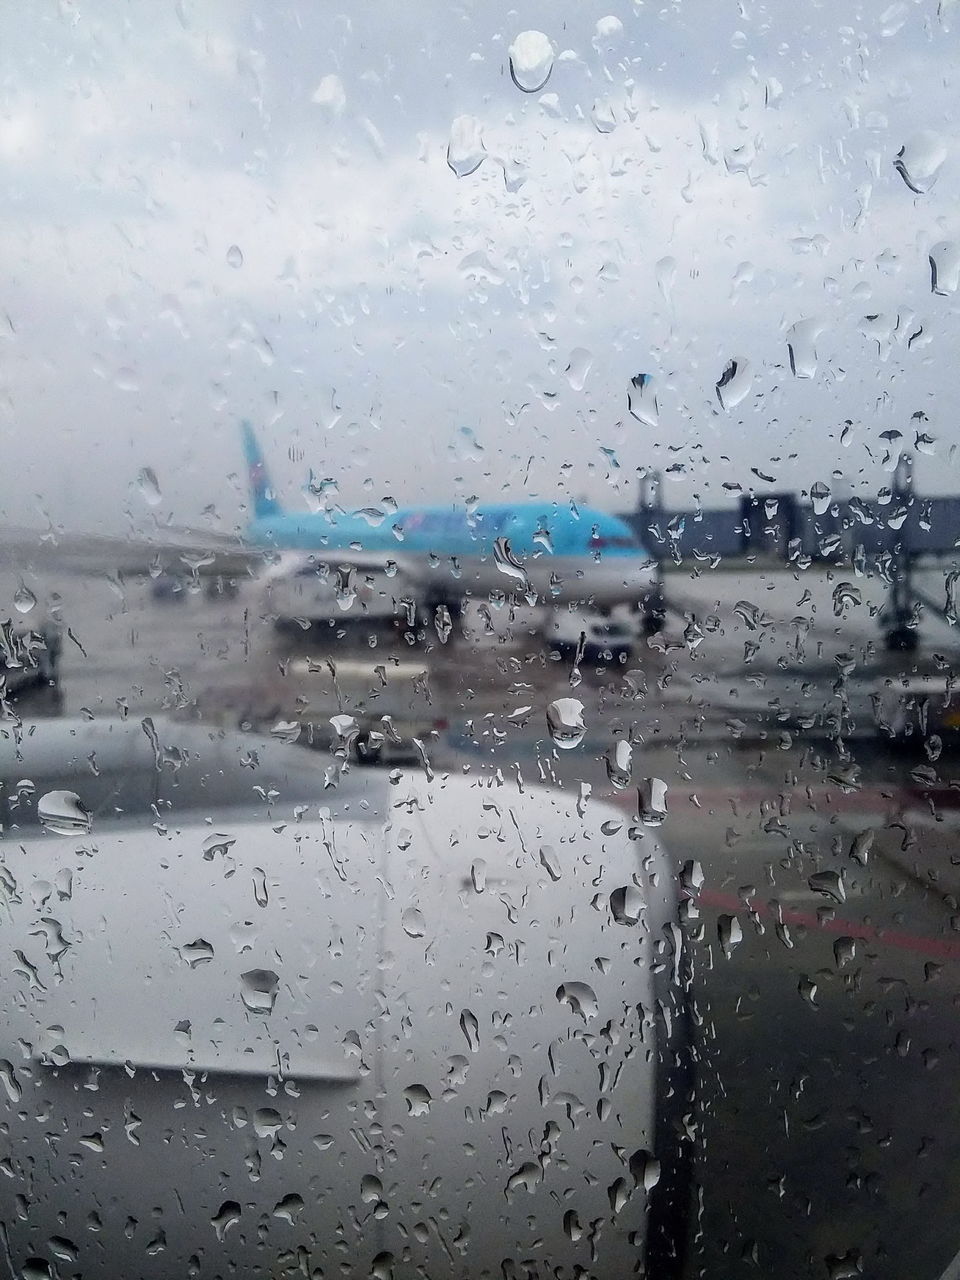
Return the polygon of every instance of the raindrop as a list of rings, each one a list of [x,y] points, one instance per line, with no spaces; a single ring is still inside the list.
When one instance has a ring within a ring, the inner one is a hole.
[[[159,483],[156,474],[152,468],[144,467],[139,472],[137,478],[137,486],[144,501],[150,506],[156,506],[160,503],[162,495]]]
[[[571,1209],[566,1211],[563,1218],[563,1228],[565,1233],[572,1242],[576,1243],[582,1238],[583,1230],[576,1211]]]
[[[808,880],[809,888],[814,892],[831,898],[838,903],[845,902],[846,896],[842,873],[832,870],[825,870],[810,876]]]
[[[442,604],[436,607],[434,618],[434,624],[437,635],[442,644],[446,644],[452,631],[452,619],[448,607]]]
[[[545,34],[536,30],[527,30],[517,35],[508,51],[510,74],[516,86],[524,92],[529,93],[537,92],[545,86],[552,72],[555,56],[553,45]]]
[[[54,790],[42,795],[38,805],[38,815],[45,830],[55,834],[67,836],[79,833],[88,833],[92,828],[92,818],[75,792],[64,790]]]
[[[625,885],[614,890],[610,896],[610,908],[612,916],[617,924],[630,926],[638,923],[641,917],[643,904],[643,899],[639,890],[634,885]]]
[[[526,1162],[507,1179],[506,1190],[507,1194],[520,1187],[532,1194],[542,1179],[542,1173],[539,1165],[532,1162]]]
[[[960,246],[957,242],[941,241],[930,250],[929,259],[931,274],[931,289],[934,294],[945,296],[956,292],[960,283]]]
[[[561,878],[561,865],[553,847],[549,845],[544,845],[540,847],[539,856],[540,863],[547,872],[551,880],[555,882]]]
[[[739,404],[749,393],[752,385],[753,375],[748,361],[738,358],[729,361],[716,385],[716,393],[722,407],[728,410]]]
[[[639,812],[642,823],[647,826],[660,826],[667,816],[667,786],[660,778],[645,778],[639,790]]]
[[[43,1259],[32,1257],[27,1259],[20,1271],[21,1280],[53,1280],[54,1273],[50,1265]]]
[[[214,957],[214,947],[203,938],[198,938],[192,942],[184,945],[178,950],[181,957],[192,970],[205,963],[209,963]]]
[[[932,187],[947,156],[948,150],[945,142],[941,136],[931,130],[923,130],[915,135],[903,145],[894,162],[895,167],[910,190],[917,194],[924,194]]]
[[[254,1113],[253,1122],[254,1130],[258,1138],[273,1140],[284,1122],[280,1114],[275,1108],[261,1108]]]
[[[479,1048],[479,1022],[470,1009],[464,1009],[461,1013],[459,1021],[461,1030],[471,1052],[476,1053]]]
[[[584,705],[579,700],[571,698],[560,698],[547,705],[546,716],[548,729],[555,745],[564,750],[573,749],[581,743],[586,733],[586,726],[583,719]]]
[[[630,414],[644,425],[654,428],[659,425],[659,410],[652,375],[641,373],[632,378],[628,392],[628,406]]]
[[[471,865],[471,881],[475,892],[479,893],[483,893],[486,887],[486,863],[484,859],[475,859]]]
[[[791,326],[786,335],[791,372],[799,379],[808,379],[815,376],[817,369],[817,353],[815,347],[816,341],[823,329],[822,323],[813,319],[803,319]]]
[[[419,938],[424,936],[426,928],[423,913],[417,908],[411,907],[404,910],[402,914],[402,928],[407,935],[412,938]]]
[[[835,616],[840,617],[844,616],[844,610],[846,605],[858,606],[862,604],[862,595],[861,591],[848,582],[841,582],[833,589],[832,596],[833,609]]]
[[[11,1062],[6,1059],[0,1059],[0,1080],[11,1103],[18,1103],[22,1095],[22,1089],[16,1078],[14,1068]]]
[[[527,574],[522,564],[513,552],[509,540],[504,537],[500,537],[495,540],[494,547],[494,558],[497,569],[503,574],[517,582],[525,590],[529,590]]]
[[[341,743],[347,743],[355,737],[359,731],[359,725],[355,717],[345,714],[338,714],[330,718],[329,722]]]
[[[279,977],[274,971],[255,969],[241,974],[241,996],[247,1009],[255,1013],[270,1014],[273,1010],[278,993]]]
[[[632,747],[628,739],[620,739],[606,755],[606,769],[608,778],[614,788],[618,790],[623,790],[630,784],[632,768]]]
[[[295,721],[289,721],[279,720],[270,729],[271,736],[287,743],[293,743],[297,741],[301,731],[301,725]]]
[[[253,869],[253,884],[255,901],[259,907],[264,908],[268,905],[269,899],[265,873],[261,868],[258,867]]]
[[[228,249],[226,255],[227,264],[231,267],[237,269],[243,265],[244,259],[242,251],[238,245],[232,244]]]
[[[562,1004],[568,1005],[573,1012],[587,1021],[597,1015],[599,1010],[598,1001],[594,991],[587,983],[573,981],[561,984],[556,991],[556,998]]]
[[[616,121],[612,106],[608,100],[596,100],[591,111],[591,119],[598,132],[602,134],[608,134],[614,131],[616,127]]]
[[[659,1183],[661,1175],[661,1162],[646,1150],[640,1149],[632,1154],[629,1161],[629,1169],[636,1186],[643,1186],[644,1190],[648,1192]]]
[[[13,603],[16,610],[21,614],[26,614],[33,610],[37,603],[37,598],[29,588],[21,581],[13,597]]]
[[[211,1224],[215,1229],[218,1241],[223,1242],[228,1229],[240,1221],[241,1211],[240,1205],[234,1201],[224,1201],[217,1213],[211,1220]]]
[[[381,1179],[377,1176],[372,1174],[366,1174],[361,1178],[360,1197],[362,1202],[368,1204],[375,1204],[383,1198],[383,1187]]]
[[[214,833],[204,839],[202,846],[203,860],[212,861],[217,854],[224,856],[236,842],[236,838],[224,833]]]
[[[855,836],[850,849],[850,857],[862,866],[866,866],[875,836],[875,831],[871,829],[866,829]]]
[[[296,1221],[304,1207],[304,1202],[301,1196],[294,1194],[289,1194],[277,1203],[273,1210],[273,1216],[288,1223],[292,1226],[296,1225]]]
[[[459,179],[468,176],[479,168],[485,158],[486,152],[484,147],[480,122],[473,116],[463,115],[456,118],[453,122],[447,150],[447,164]]]
[[[571,388],[576,392],[582,391],[593,362],[593,356],[586,348],[578,347],[571,351],[565,373]]]
[[[717,925],[718,939],[722,950],[728,960],[731,956],[733,951],[743,940],[742,928],[736,915],[722,914],[718,918]]]
[[[409,1115],[416,1117],[429,1114],[430,1106],[432,1099],[428,1090],[423,1084],[413,1084],[404,1089],[403,1094]]]
[[[830,488],[824,482],[818,481],[811,486],[810,495],[815,515],[820,516],[824,515],[828,510],[832,497]]]
[[[342,80],[335,74],[328,74],[323,77],[313,94],[310,101],[337,114],[342,111],[346,103],[346,95]]]
[[[396,1260],[394,1253],[387,1251],[382,1251],[375,1256],[371,1264],[371,1274],[372,1280],[393,1280],[394,1274],[393,1268]]]
[[[836,966],[840,969],[855,958],[856,952],[856,940],[848,936],[841,936],[834,941],[833,949]]]
[[[628,1202],[630,1197],[630,1191],[626,1180],[620,1176],[608,1188],[608,1198],[611,1210],[615,1214],[621,1212]]]

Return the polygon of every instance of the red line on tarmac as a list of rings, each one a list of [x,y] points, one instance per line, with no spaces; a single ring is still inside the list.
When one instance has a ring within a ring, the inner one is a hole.
[[[911,934],[835,918],[823,920],[811,913],[784,907],[779,911],[784,924],[799,925],[826,932],[872,942],[942,960],[960,960],[960,940],[955,941]],[[755,904],[747,907],[738,895],[715,890],[703,889],[696,900],[698,905],[714,908],[734,914],[750,911],[762,916],[774,916],[775,910],[767,904]]]

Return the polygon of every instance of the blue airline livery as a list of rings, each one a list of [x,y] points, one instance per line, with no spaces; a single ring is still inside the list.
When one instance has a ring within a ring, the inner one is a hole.
[[[602,607],[625,602],[638,604],[652,623],[662,610],[660,576],[656,563],[624,520],[593,508],[531,502],[502,504],[407,506],[374,527],[362,514],[284,512],[270,481],[260,447],[250,423],[240,424],[254,507],[246,537],[255,545],[280,550],[375,552],[398,562],[422,590],[427,601],[457,606],[465,594],[484,594],[494,589],[533,592],[544,602],[582,602]]]

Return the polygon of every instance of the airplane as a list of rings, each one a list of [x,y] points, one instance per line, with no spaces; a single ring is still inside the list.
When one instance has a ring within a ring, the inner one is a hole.
[[[464,596],[485,597],[497,590],[534,604],[585,606],[602,611],[626,602],[639,608],[645,633],[651,634],[662,629],[664,605],[660,567],[629,526],[615,515],[577,504],[538,502],[420,505],[404,507],[375,525],[360,513],[285,512],[270,481],[264,457],[252,425],[244,420],[240,426],[254,507],[246,537],[249,544],[274,550],[336,551],[346,558],[376,552],[396,562],[419,593],[427,611],[446,605],[453,619],[461,615]]]

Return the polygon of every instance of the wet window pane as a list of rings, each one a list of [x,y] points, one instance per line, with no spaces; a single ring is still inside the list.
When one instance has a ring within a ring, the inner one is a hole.
[[[10,1275],[470,1277],[957,1276],[960,1115],[955,1098],[960,901],[957,784],[958,441],[951,414],[959,257],[954,0],[864,5],[693,3],[401,9],[181,3],[158,8],[61,2],[5,14],[0,139],[6,269],[0,318],[0,403],[7,457],[0,525],[0,1084],[0,1226]]]

